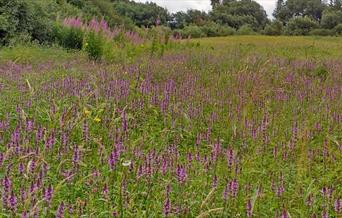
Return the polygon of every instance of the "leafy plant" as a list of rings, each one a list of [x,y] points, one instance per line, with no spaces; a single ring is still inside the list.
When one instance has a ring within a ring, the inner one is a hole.
[[[89,32],[88,32],[85,39],[84,49],[88,55],[89,58],[93,60],[100,60],[103,54],[104,47],[103,49],[104,44],[104,40],[102,35],[93,31]]]

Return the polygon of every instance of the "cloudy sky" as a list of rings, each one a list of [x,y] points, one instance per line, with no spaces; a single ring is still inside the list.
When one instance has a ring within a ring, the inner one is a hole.
[[[154,2],[163,7],[166,7],[169,11],[174,12],[183,10],[184,11],[185,11],[189,9],[195,9],[207,11],[211,8],[210,1],[211,0],[148,0],[149,1],[150,1]],[[275,6],[276,0],[255,0],[258,2],[263,6],[267,13],[270,18]],[[135,1],[142,2],[146,2],[147,0],[135,0]]]

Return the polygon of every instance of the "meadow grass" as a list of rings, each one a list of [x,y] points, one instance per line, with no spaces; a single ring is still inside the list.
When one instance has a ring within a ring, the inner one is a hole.
[[[54,47],[21,46],[1,49],[0,54],[0,167],[1,189],[0,217],[212,217],[341,217],[342,179],[341,147],[342,135],[342,48],[342,38],[239,36],[192,40],[191,46],[169,49],[161,56],[153,56],[143,52],[130,61],[114,64],[88,61],[81,52],[70,52]]]

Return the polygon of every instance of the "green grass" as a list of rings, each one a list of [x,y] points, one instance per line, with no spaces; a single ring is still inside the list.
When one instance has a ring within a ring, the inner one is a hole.
[[[0,164],[0,177],[4,184],[5,178],[12,181],[8,191],[3,184],[0,190],[6,201],[0,202],[0,216],[9,217],[19,216],[26,212],[32,215],[38,210],[39,217],[54,217],[64,203],[64,217],[109,217],[115,214],[119,217],[245,217],[248,211],[252,212],[254,217],[281,217],[282,212],[294,217],[320,216],[326,212],[331,217],[339,217],[342,213],[333,205],[342,198],[341,180],[342,100],[341,90],[342,82],[342,51],[339,38],[243,36],[192,40],[165,50],[165,54],[152,56],[146,52],[139,53],[134,59],[122,61],[89,62],[82,52],[67,52],[59,48],[34,46],[19,46],[1,49],[0,84],[0,150],[3,160]],[[223,199],[227,187],[235,181],[239,184],[236,190],[228,190],[228,200]],[[44,192],[50,185],[53,189],[51,200]],[[14,195],[17,199],[15,206],[9,204]],[[23,201],[21,188],[28,193]],[[37,136],[43,127],[45,132],[42,137]],[[37,185],[36,190],[30,191],[32,184]],[[170,201],[170,211],[165,205]],[[249,202],[253,209],[247,210]],[[115,165],[110,166],[110,158]]]

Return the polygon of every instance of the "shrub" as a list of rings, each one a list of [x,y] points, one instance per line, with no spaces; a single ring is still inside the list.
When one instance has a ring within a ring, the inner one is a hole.
[[[76,49],[81,50],[83,46],[84,37],[84,33],[81,29],[73,27],[56,26],[56,33],[57,39],[60,45],[65,48],[70,49]]]
[[[211,22],[201,28],[203,33],[207,36],[209,37],[222,36],[234,35],[235,31],[236,30],[228,26],[223,26],[213,22]]]
[[[256,33],[250,25],[247,24],[242,26],[238,29],[237,34],[240,35],[255,35]]]
[[[321,23],[322,27],[328,29],[332,29],[337,25],[341,23],[342,23],[342,11],[340,11],[328,9],[324,11],[322,16]]]
[[[204,32],[201,31],[203,30],[199,27],[195,25],[189,25],[191,26],[186,26],[182,31],[181,33],[183,38],[186,38],[190,37],[195,38],[205,37],[206,36]]]
[[[337,24],[339,25],[335,26],[334,30],[335,34],[340,35],[342,35],[342,24]]]
[[[271,35],[273,36],[278,35],[282,35],[283,29],[283,24],[279,21],[275,21],[271,23],[266,25],[265,29],[264,30],[264,34],[267,35]]]
[[[288,35],[308,35],[310,31],[318,27],[319,26],[317,22],[308,17],[296,17],[291,19],[290,19],[285,29],[285,33]]]
[[[87,34],[84,46],[85,50],[87,53],[89,58],[93,60],[100,60],[103,54],[103,50],[104,42],[103,36],[99,33],[94,33],[96,32],[92,31]]]
[[[309,34],[309,35],[318,36],[329,36],[334,35],[334,31],[329,29],[314,29],[310,31]]]
[[[51,42],[54,40],[53,31],[52,18],[54,18],[54,13],[56,16],[56,3],[52,1],[18,0],[14,0],[8,1],[0,0],[0,41],[4,44],[9,43],[10,39],[22,33],[30,35],[32,39],[37,41],[41,43]]]

